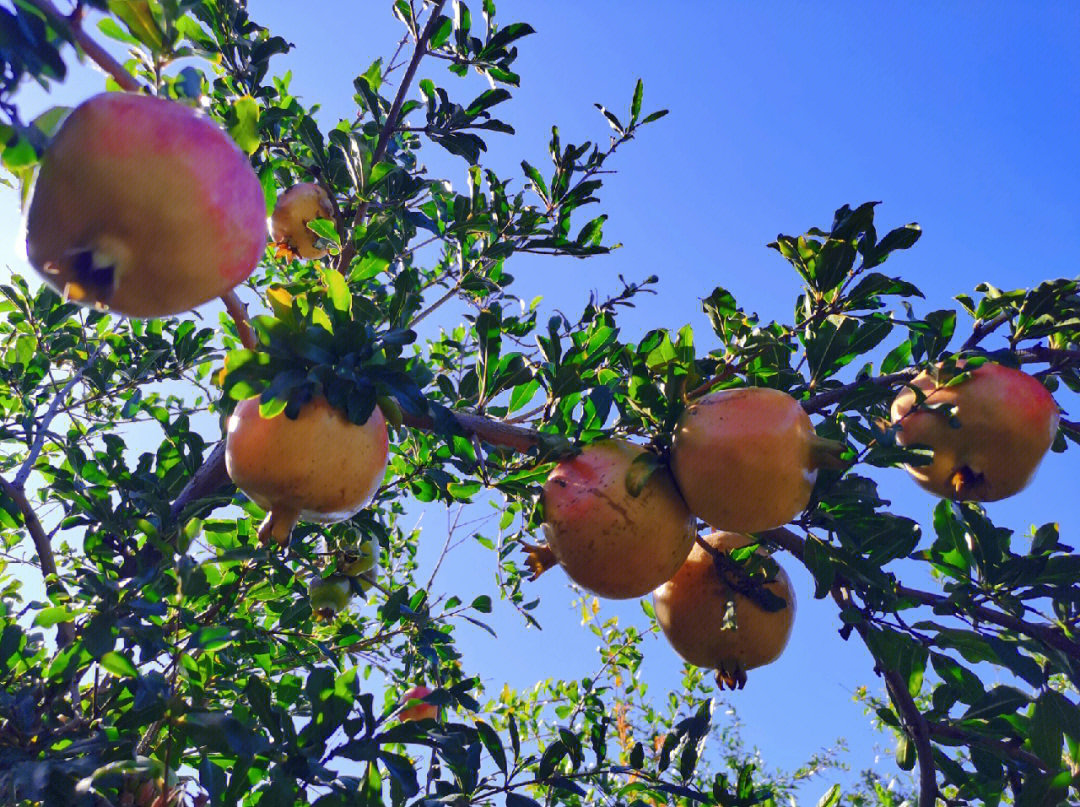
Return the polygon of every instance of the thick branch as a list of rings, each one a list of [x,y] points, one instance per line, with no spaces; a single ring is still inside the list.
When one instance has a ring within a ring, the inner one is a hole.
[[[1080,643],[1070,639],[1060,631],[1050,626],[1031,623],[1007,613],[980,605],[968,605],[962,610],[946,596],[898,585],[894,592],[899,598],[910,599],[943,612],[947,611],[955,615],[966,614],[978,620],[1021,634],[1034,638],[1076,659],[1080,659]],[[778,528],[758,534],[765,540],[786,550],[800,561],[804,559],[805,541],[787,528]],[[840,584],[850,588],[850,583],[842,578]]]
[[[1043,760],[1037,756],[1021,748],[949,724],[927,721],[927,727],[931,736],[941,739],[959,741],[969,745],[978,745],[990,751],[1000,757],[1012,759],[1045,772],[1052,772],[1052,768]]]
[[[427,44],[435,32],[440,14],[446,0],[437,0],[430,12],[428,21],[417,40],[413,54],[399,85],[398,90],[388,112],[379,136],[371,161],[372,165],[378,164],[384,156],[391,137],[400,123],[399,119],[402,107],[420,62],[427,53]],[[337,270],[345,272],[355,254],[355,247],[351,231],[343,245],[337,261]],[[359,206],[353,218],[352,228],[362,224],[367,212],[369,201],[364,201]]]
[[[541,435],[534,430],[491,419],[485,416],[468,413],[454,413],[453,418],[464,433],[469,436],[475,436],[491,445],[510,449],[520,452],[526,452],[540,444]],[[225,466],[225,441],[220,441],[186,485],[171,506],[171,515],[174,520],[194,501],[209,495],[229,482]],[[435,425],[432,416],[416,417],[403,412],[402,419],[405,426],[431,432]]]
[[[53,576],[57,581],[56,585],[63,591],[63,586],[59,581],[58,572],[51,546],[51,542],[26,495],[22,486],[17,486],[0,477],[0,489],[13,500],[22,515],[27,530],[34,544],[43,575],[48,586],[48,578]],[[57,642],[60,647],[68,646],[74,639],[74,628],[72,623],[57,623]]]
[[[915,745],[919,767],[919,779],[920,783],[918,803],[919,807],[931,807],[936,804],[938,792],[935,767],[928,723],[910,694],[906,683],[896,671],[883,667],[878,662],[878,670],[884,677],[888,694],[899,714],[902,722],[903,730]],[[850,593],[844,586],[838,584],[832,588],[832,597],[840,608],[844,609],[850,602]],[[870,650],[870,646],[867,640],[867,625],[857,623],[854,627]]]
[[[138,92],[142,90],[140,83],[118,62],[81,28],[81,7],[69,17],[60,12],[49,0],[24,0],[30,5],[40,11],[54,28],[67,34],[93,62],[114,79],[120,87],[129,92]]]

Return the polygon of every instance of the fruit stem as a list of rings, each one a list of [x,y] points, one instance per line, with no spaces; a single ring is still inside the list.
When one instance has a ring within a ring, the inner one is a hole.
[[[837,470],[844,470],[851,464],[843,459],[843,454],[847,451],[847,447],[843,442],[821,437],[815,434],[809,438],[810,448],[810,463],[813,468],[827,468]]]
[[[272,509],[267,515],[260,527],[258,533],[259,543],[266,547],[270,542],[271,538],[281,547],[285,547],[288,543],[293,528],[299,519],[299,512],[289,509]]]

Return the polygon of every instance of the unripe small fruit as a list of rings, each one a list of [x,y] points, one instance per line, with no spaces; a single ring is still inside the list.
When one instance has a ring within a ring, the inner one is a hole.
[[[677,484],[692,513],[717,529],[738,532],[756,532],[781,526],[807,507],[820,467],[842,467],[839,457],[844,445],[818,437],[807,414],[795,399],[779,390],[752,387],[722,390],[701,397],[687,407],[675,430],[670,463]]]
[[[260,416],[258,397],[239,402],[228,421],[226,443],[226,468],[231,479],[245,494],[269,514],[260,531],[260,538],[265,544],[272,537],[281,545],[287,543],[293,526],[300,520],[328,523],[347,519],[367,505],[376,493],[385,473],[389,445],[385,421],[377,406],[363,426],[354,424],[322,397],[316,397],[304,404],[295,420],[282,413],[270,418]]]
[[[404,722],[428,719],[437,719],[439,709],[436,705],[428,703],[420,703],[401,710],[398,715],[399,719]],[[420,685],[410,689],[404,693],[400,702],[406,705],[410,700],[423,699],[433,692],[428,686]]]
[[[313,579],[309,585],[309,602],[313,613],[318,619],[327,620],[331,619],[346,608],[353,595],[349,578],[335,575],[327,578],[318,577]]]
[[[774,580],[762,587],[786,603],[780,610],[769,611],[738,590],[719,573],[711,553],[695,543],[685,562],[673,577],[653,592],[656,617],[669,643],[684,660],[696,666],[718,670],[718,681],[733,687],[745,684],[746,671],[772,662],[782,653],[790,636],[796,609],[796,602],[789,578],[781,567]],[[751,542],[748,536],[718,531],[702,538],[714,550],[726,554]]]
[[[314,259],[326,256],[329,250],[315,246],[318,236],[306,226],[314,219],[333,219],[334,208],[327,192],[317,183],[299,183],[286,190],[277,200],[271,219],[271,237],[276,246],[288,254],[305,259]]]
[[[53,288],[75,302],[107,308],[132,317],[156,317],[180,313],[224,294],[251,275],[265,249],[267,233],[263,189],[246,156],[223,130],[195,110],[173,101],[132,93],[105,93],[89,98],[71,112],[44,153],[27,212],[27,256],[33,266]]]
[[[612,438],[587,445],[580,454],[559,463],[549,476],[543,489],[544,530],[550,549],[569,577],[583,587],[605,598],[623,599],[641,596],[672,575],[685,559],[695,536],[694,520],[675,487],[667,468],[641,446]]]
[[[349,577],[358,577],[374,569],[377,561],[378,545],[372,538],[367,538],[359,546],[342,551],[340,555],[339,566],[341,573]]]
[[[1052,396],[1038,380],[1018,370],[987,362],[972,370],[959,382],[948,386],[949,378],[937,371],[920,373],[910,384],[923,393],[921,405],[910,387],[900,392],[891,406],[892,423],[898,427],[897,440],[903,446],[925,445],[935,450],[932,463],[906,469],[921,487],[943,498],[972,501],[995,501],[1013,495],[1026,487],[1056,437],[1060,412]]]

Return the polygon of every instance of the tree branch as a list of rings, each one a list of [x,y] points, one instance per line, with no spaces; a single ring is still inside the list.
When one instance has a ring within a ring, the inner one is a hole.
[[[983,736],[977,733],[954,726],[950,724],[927,721],[927,727],[930,735],[942,739],[960,741],[969,745],[978,745],[990,751],[1000,757],[1012,759],[1045,772],[1053,772],[1052,768],[1044,761],[1036,755],[1021,748]]]
[[[1080,661],[1080,643],[1070,639],[1062,632],[1050,626],[1031,623],[1007,613],[980,605],[969,605],[962,610],[946,596],[898,585],[893,590],[897,597],[914,600],[923,605],[927,605],[940,612],[948,612],[954,616],[966,614],[976,619],[1038,640]],[[800,561],[804,561],[805,541],[789,529],[782,527],[758,533],[761,538],[787,551]],[[850,582],[838,576],[839,585],[851,588]]]
[[[919,791],[918,806],[923,807],[931,807],[935,804],[938,793],[935,766],[928,722],[911,697],[906,684],[894,670],[885,670],[884,675],[890,698],[900,711],[905,727],[905,731],[915,744],[919,769]]]
[[[246,307],[240,300],[234,288],[221,297],[227,312],[236,326],[239,338],[244,347],[250,350],[255,350],[257,346],[256,336],[249,320]]]
[[[919,791],[918,806],[923,807],[934,807],[938,793],[935,765],[928,724],[908,690],[907,684],[896,671],[883,667],[875,656],[876,669],[884,678],[889,696],[901,718],[903,730],[915,745],[919,767]],[[850,603],[850,592],[844,585],[836,584],[830,594],[842,610]],[[869,651],[870,646],[867,640],[867,627],[865,623],[858,623],[853,625]]]
[[[27,530],[34,544],[47,588],[49,576],[55,578],[58,589],[67,593],[59,579],[58,572],[50,540],[27,497],[23,488],[15,485],[0,477],[0,489],[13,500],[22,515]],[[57,643],[60,648],[68,646],[74,639],[74,626],[67,622],[57,623]]]
[[[816,413],[841,400],[851,392],[866,385],[891,387],[899,385],[914,378],[919,372],[917,368],[911,368],[895,373],[865,378],[839,387],[821,392],[802,402],[803,409],[809,414]]]
[[[49,425],[56,416],[60,408],[72,390],[82,377],[86,370],[90,368],[104,348],[104,343],[96,348],[90,355],[84,365],[75,372],[60,391],[54,396],[46,413],[36,425],[36,431],[34,440],[12,483],[16,488],[23,489],[37,459],[43,448]]]
[[[971,334],[963,344],[960,350],[970,350],[977,346],[981,340],[1009,320],[1012,314],[1002,311],[994,317],[988,320],[978,320],[974,325]]]
[[[43,14],[52,26],[77,44],[86,55],[106,73],[112,77],[120,87],[129,92],[139,92],[143,89],[141,83],[82,29],[81,22],[83,11],[80,5],[71,16],[64,15],[48,0],[23,0]]]
[[[401,109],[420,62],[427,53],[427,43],[434,34],[439,16],[446,0],[437,0],[430,12],[428,20],[416,43],[413,54],[399,85],[398,90],[387,114],[371,159],[371,165],[377,164],[385,154],[391,137],[398,125]],[[346,270],[355,254],[354,241],[350,230],[345,239],[336,264],[337,270],[347,274]],[[363,222],[370,202],[365,200],[359,206],[354,216],[351,231]]]

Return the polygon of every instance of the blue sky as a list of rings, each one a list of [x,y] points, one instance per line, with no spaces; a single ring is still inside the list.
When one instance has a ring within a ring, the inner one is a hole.
[[[1080,64],[1080,4],[1070,2],[990,3],[735,3],[547,0],[541,3],[499,0],[500,21],[528,20],[539,33],[520,42],[522,86],[500,112],[519,135],[491,135],[488,164],[503,176],[520,176],[519,161],[544,164],[551,123],[559,124],[564,140],[607,140],[609,130],[592,103],[624,111],[637,77],[645,81],[645,110],[668,107],[671,115],[646,129],[617,155],[601,196],[607,238],[624,244],[615,254],[585,262],[515,256],[508,266],[526,299],[541,293],[547,306],[579,311],[589,290],[617,291],[619,273],[631,281],[657,273],[660,293],[622,317],[629,337],[653,327],[696,326],[699,349],[712,347],[699,301],[718,284],[731,290],[743,306],[767,319],[790,320],[799,280],[779,255],[764,246],[777,235],[828,225],[837,206],[879,199],[878,232],[916,220],[925,232],[915,249],[895,256],[884,268],[919,285],[929,299],[915,302],[917,312],[956,306],[951,298],[985,280],[1007,289],[1079,274],[1073,248],[1080,238]],[[876,738],[850,692],[861,683],[879,689],[865,650],[838,637],[834,606],[813,600],[809,578],[794,562],[781,560],[794,579],[800,610],[789,650],[775,665],[752,673],[747,690],[730,697],[744,723],[744,735],[773,764],[794,765],[840,735],[849,739],[855,768],[873,764]],[[352,78],[379,56],[389,57],[402,33],[386,2],[250,0],[251,15],[297,46],[275,70],[293,69],[292,90],[308,103],[319,101],[324,129],[352,113]],[[492,694],[507,680],[519,687],[548,676],[586,675],[596,664],[593,638],[581,629],[564,576],[554,570],[537,582],[544,632],[522,630],[508,609],[497,613],[501,640],[462,634],[471,668],[483,670]],[[1059,520],[1067,544],[1080,525],[1070,500],[1079,466],[1076,452],[1048,457],[1030,489],[989,509],[997,522],[1025,533],[1030,523]],[[927,524],[935,501],[896,470],[874,474],[895,507]],[[445,586],[491,590],[492,556],[465,551],[439,571]],[[647,642],[645,670],[652,691],[660,695],[677,681],[678,666],[661,640]],[[419,71],[467,100],[484,86],[473,77],[465,87],[433,59]],[[101,77],[86,68],[53,98],[69,104],[102,87]],[[0,245],[16,244],[18,215],[13,193],[1,195]],[[464,165],[429,148],[424,157],[433,170],[464,186]],[[429,511],[423,515],[433,554],[442,544],[446,517]],[[637,603],[605,604],[603,613],[645,625]],[[15,272],[25,268],[13,249],[3,251]],[[28,109],[55,102],[27,93]],[[1077,401],[1058,397],[1076,420]]]

